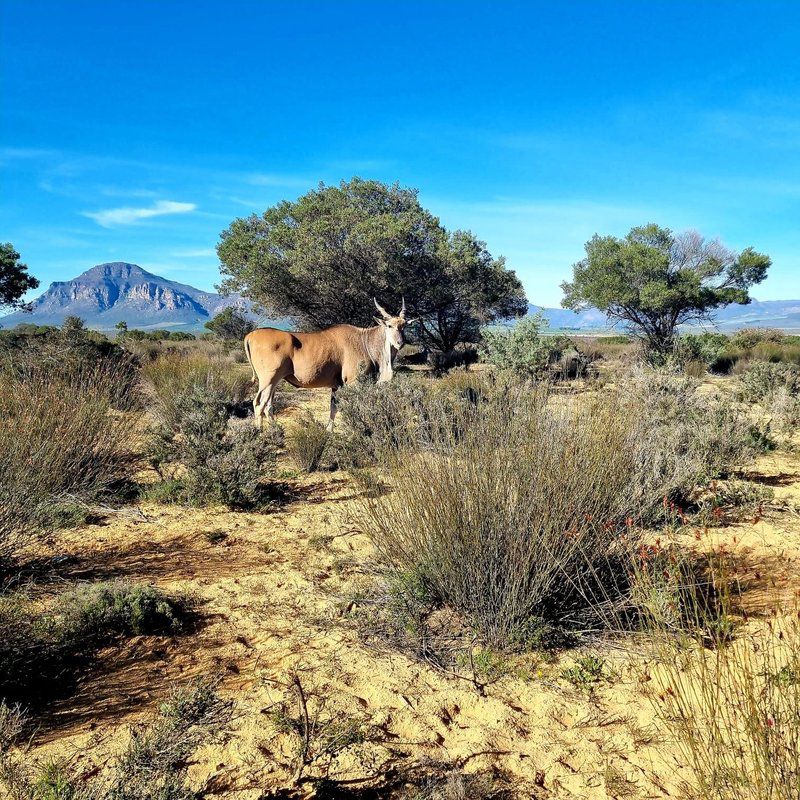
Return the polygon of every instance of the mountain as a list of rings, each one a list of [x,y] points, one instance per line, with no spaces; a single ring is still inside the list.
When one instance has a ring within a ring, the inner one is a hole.
[[[753,300],[749,305],[731,305],[716,312],[715,317],[715,327],[724,332],[747,327],[769,327],[782,329],[791,332],[800,332],[800,300],[761,301]],[[608,325],[605,314],[591,307],[577,314],[571,310],[541,307],[529,305],[529,314],[541,312],[548,322],[551,329],[582,331],[622,331],[622,324]],[[689,328],[702,326],[686,326]]]
[[[205,322],[228,306],[234,306],[248,312],[250,304],[238,295],[225,297],[157,276],[134,264],[122,262],[112,262],[95,266],[70,281],[52,283],[46,291],[32,302],[32,313],[19,312],[0,318],[0,327],[8,329],[22,322],[40,325],[60,325],[67,315],[76,315],[85,320],[87,327],[100,330],[113,329],[117,322],[125,321],[130,328],[202,328]]]

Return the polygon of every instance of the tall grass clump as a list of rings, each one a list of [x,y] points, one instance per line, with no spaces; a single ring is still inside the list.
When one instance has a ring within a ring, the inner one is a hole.
[[[251,387],[251,373],[248,367],[243,367],[218,356],[194,351],[162,354],[142,367],[142,376],[146,391],[157,411],[159,418],[168,425],[176,425],[177,405],[187,393],[196,387],[218,396],[228,409],[232,410],[244,404]]]
[[[103,362],[87,365],[78,362],[74,368],[50,371],[43,369],[0,369],[0,558],[11,556],[26,539],[63,521],[65,513],[84,504],[107,500],[119,494],[131,477],[135,460],[132,454],[134,416],[114,410],[118,389],[116,372],[112,365]]]
[[[796,800],[800,797],[800,624],[797,613],[777,612],[760,619],[739,618],[735,636],[708,638],[708,630],[720,630],[718,619],[732,615],[731,597],[722,591],[716,610],[706,605],[694,605],[695,624],[677,630],[672,617],[680,598],[650,608],[650,633],[655,647],[654,658],[645,668],[649,693],[660,728],[674,740],[688,769],[687,794],[712,800]],[[709,578],[716,583],[726,581],[718,568]],[[678,583],[677,588],[685,593],[686,583]]]

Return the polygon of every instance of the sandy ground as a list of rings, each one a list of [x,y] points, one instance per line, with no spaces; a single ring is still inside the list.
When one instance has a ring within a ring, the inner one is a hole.
[[[501,772],[512,780],[519,797],[588,798],[677,797],[684,768],[657,727],[630,654],[611,649],[604,652],[613,674],[590,694],[572,687],[558,676],[575,655],[568,653],[554,662],[532,660],[479,691],[470,681],[453,677],[400,653],[369,648],[356,633],[354,600],[373,550],[351,518],[358,487],[341,473],[324,473],[295,479],[300,498],[269,513],[234,513],[221,509],[188,509],[144,503],[60,536],[50,555],[69,555],[54,571],[54,580],[117,578],[152,583],[166,590],[195,597],[201,620],[196,631],[171,638],[142,637],[104,651],[70,697],[49,705],[34,742],[34,754],[67,756],[88,772],[124,743],[129,725],[151,711],[173,683],[184,683],[194,675],[222,674],[222,694],[235,700],[236,714],[227,743],[201,749],[190,773],[195,781],[209,780],[210,795],[255,800],[292,783],[291,739],[277,731],[273,712],[285,696],[289,673],[298,673],[315,709],[324,697],[320,720],[352,718],[365,726],[366,742],[346,749],[330,766],[330,774],[354,787],[370,785],[370,780],[432,760],[452,764],[469,772]],[[800,517],[783,505],[800,503],[800,456],[777,452],[753,465],[751,479],[774,487],[777,506],[762,517],[706,533],[743,557],[743,575],[752,585],[746,600],[753,608],[767,606],[793,587],[800,544]],[[307,395],[304,404],[323,420],[328,399],[321,393]],[[307,773],[320,775],[323,766],[314,764]]]

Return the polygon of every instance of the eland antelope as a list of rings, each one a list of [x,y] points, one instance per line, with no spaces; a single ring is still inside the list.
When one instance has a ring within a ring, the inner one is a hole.
[[[330,416],[327,428],[332,431],[336,410],[336,392],[341,386],[357,379],[362,372],[377,373],[378,382],[389,381],[393,375],[393,359],[404,343],[403,330],[407,322],[405,316],[405,300],[398,315],[392,316],[374,300],[381,317],[373,317],[378,324],[367,329],[345,324],[340,324],[318,332],[296,333],[270,328],[255,329],[244,338],[244,349],[253,373],[253,381],[258,381],[258,390],[253,402],[256,425],[261,427],[265,415],[270,421],[274,418],[273,401],[277,385],[282,379],[299,388],[331,388]]]

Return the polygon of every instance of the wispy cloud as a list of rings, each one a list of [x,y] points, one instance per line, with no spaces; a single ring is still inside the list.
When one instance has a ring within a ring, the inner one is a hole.
[[[93,220],[103,227],[109,228],[118,226],[135,224],[145,219],[167,215],[189,213],[196,210],[196,204],[164,200],[160,200],[148,207],[124,207],[93,212],[82,212],[83,215]]]

